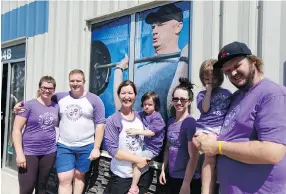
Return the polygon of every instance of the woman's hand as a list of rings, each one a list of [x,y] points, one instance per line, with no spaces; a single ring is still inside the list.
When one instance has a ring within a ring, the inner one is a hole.
[[[139,169],[141,169],[147,165],[148,165],[148,161],[152,160],[149,158],[143,158],[141,157],[140,159],[136,164]]]
[[[123,58],[117,66],[121,68],[123,70],[127,69],[128,68],[128,64],[129,60],[128,56],[125,54],[125,58]]]
[[[24,153],[19,153],[21,154],[17,154],[16,158],[16,162],[17,166],[22,168],[26,168],[26,159]]]
[[[180,189],[180,193],[178,194],[190,194],[191,193],[190,188],[190,184],[188,183],[183,182],[183,183]]]
[[[16,114],[25,112],[25,108],[24,110],[23,105],[24,102],[23,101],[18,103],[13,107],[13,112]]]
[[[126,129],[126,133],[129,135],[139,135],[139,130],[138,129],[130,128],[128,129]]]
[[[163,170],[162,169],[159,179],[160,184],[162,184],[162,185],[166,184],[166,182],[165,171]]]

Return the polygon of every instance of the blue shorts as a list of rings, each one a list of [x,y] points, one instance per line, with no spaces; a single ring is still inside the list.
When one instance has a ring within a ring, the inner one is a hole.
[[[57,146],[56,167],[57,173],[66,172],[71,170],[76,169],[81,172],[87,172],[89,169],[91,162],[88,158],[94,146],[94,144],[92,143],[85,146],[77,147],[71,146],[67,146],[60,143],[58,143]]]

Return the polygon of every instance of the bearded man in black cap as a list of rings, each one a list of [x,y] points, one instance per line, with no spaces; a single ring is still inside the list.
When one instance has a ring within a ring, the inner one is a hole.
[[[200,150],[209,156],[213,156],[217,155],[217,175],[220,186],[220,194],[244,194],[248,193],[265,194],[285,194],[286,190],[286,92],[286,88],[273,82],[269,79],[264,77],[263,70],[263,61],[259,58],[252,54],[251,50],[244,43],[238,42],[233,42],[223,47],[218,56],[218,61],[214,64],[214,68],[221,68],[232,84],[239,89],[232,95],[230,106],[226,115],[224,121],[221,131],[217,139],[210,134],[196,134],[192,141]]]
[[[177,57],[169,59],[162,60],[155,62],[150,62],[142,64],[135,64],[135,74],[139,75],[141,76],[135,76],[134,80],[138,90],[138,96],[141,97],[148,91],[152,90],[158,93],[161,104],[161,108],[160,112],[165,120],[167,119],[171,104],[171,96],[173,89],[178,84],[179,77],[188,77],[188,65],[185,61],[181,61],[182,58],[186,59],[188,56],[188,46],[187,44],[181,52],[181,57]],[[174,4],[169,4],[161,7],[155,12],[148,14],[145,20],[146,23],[152,25],[152,34],[153,46],[155,51],[154,55],[174,53],[180,51],[178,43],[180,33],[181,33],[183,25],[183,14],[181,9]],[[120,103],[116,93],[118,86],[122,81],[122,71],[128,68],[128,57],[126,56],[115,69],[114,76],[114,98],[116,109],[119,109]],[[139,110],[141,103],[139,97],[135,103],[135,110]]]

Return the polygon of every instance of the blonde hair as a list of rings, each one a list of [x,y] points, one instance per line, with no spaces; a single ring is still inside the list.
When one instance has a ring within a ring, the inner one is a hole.
[[[213,65],[218,61],[215,59],[208,59],[203,62],[200,68],[199,75],[202,85],[205,86],[204,79],[204,75],[209,75],[211,74],[215,76],[218,80],[218,86],[219,86],[223,83],[224,79],[224,75],[222,69],[214,68],[213,69]]]
[[[264,63],[262,59],[254,55],[247,55],[246,57],[251,63],[256,62],[255,65],[259,73],[263,74],[263,69]]]
[[[70,77],[70,76],[75,74],[79,74],[83,76],[83,80],[85,83],[85,75],[83,71],[79,69],[76,69],[72,70],[69,74],[69,79]]]

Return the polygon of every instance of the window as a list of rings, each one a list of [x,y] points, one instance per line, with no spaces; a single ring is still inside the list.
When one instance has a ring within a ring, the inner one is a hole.
[[[161,113],[166,120],[169,114],[172,89],[178,84],[179,77],[183,76],[188,77],[190,56],[188,56],[190,47],[191,21],[191,2],[186,1],[170,4],[136,13],[100,23],[92,24],[92,31],[91,60],[90,69],[90,83],[89,87],[90,91],[100,96],[106,108],[106,117],[114,113],[119,107],[116,107],[117,102],[115,86],[124,80],[129,79],[133,81],[137,87],[138,93],[134,109],[140,111],[141,97],[146,91],[153,90],[159,94],[161,106]],[[121,78],[120,72],[115,74],[115,65],[119,63],[125,56],[128,56],[128,67],[124,70]],[[103,68],[105,64],[111,64],[106,67]]]

